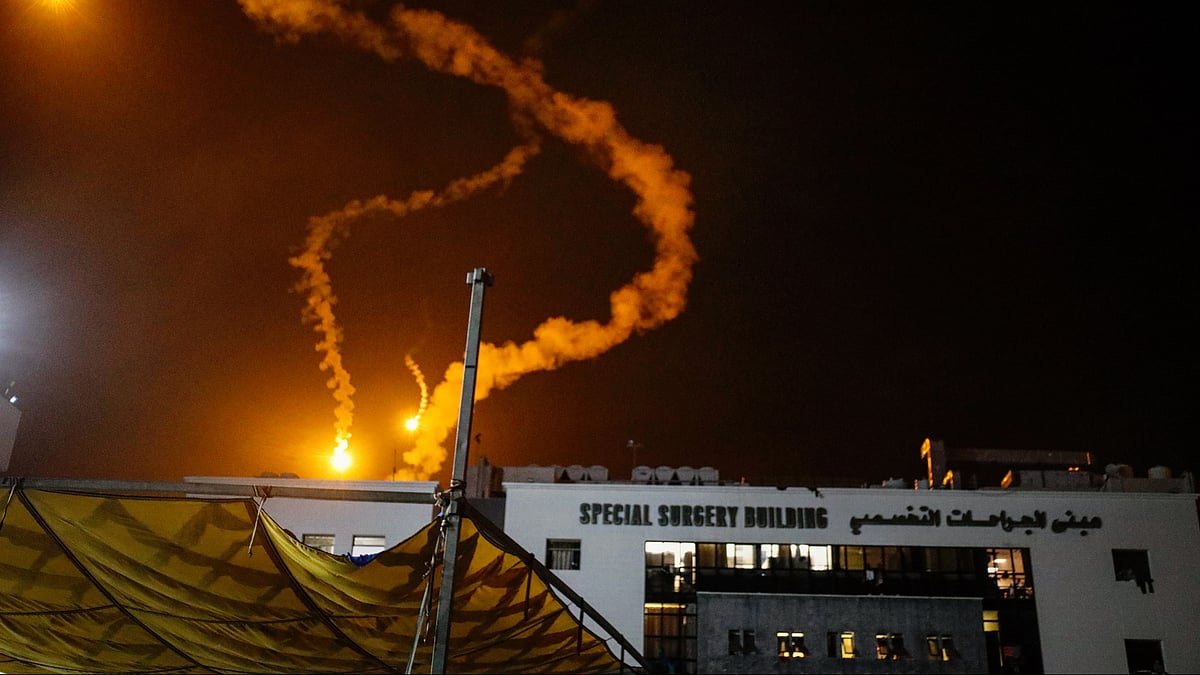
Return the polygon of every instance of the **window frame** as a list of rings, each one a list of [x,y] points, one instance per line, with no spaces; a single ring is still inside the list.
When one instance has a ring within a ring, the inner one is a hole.
[[[1154,593],[1153,579],[1150,567],[1149,549],[1137,549],[1113,548],[1112,552],[1114,575],[1115,581],[1133,581],[1139,588],[1143,594]]]
[[[1162,641],[1155,639],[1127,639],[1124,642],[1127,665],[1130,673],[1139,672],[1166,673],[1162,650]]]
[[[756,631],[753,629],[742,629],[742,636],[741,645],[743,654],[758,654],[759,650],[757,646],[756,637]]]
[[[582,545],[580,539],[555,538],[546,538],[545,564],[548,569],[562,571],[580,570],[582,566]]]
[[[777,651],[778,658],[782,660],[807,658],[809,654],[809,650],[805,643],[805,633],[802,631],[776,631]]]
[[[896,661],[910,656],[904,644],[903,634],[899,633],[879,631],[875,634],[876,660],[889,660]]]
[[[857,648],[855,641],[855,635],[854,631],[831,631],[827,632],[827,657],[841,660],[857,658],[859,654]]]
[[[927,658],[931,661],[938,661],[947,662],[957,660],[961,660],[961,654],[954,645],[953,635],[948,633],[934,634],[930,633],[925,636]]]
[[[374,555],[387,549],[386,539],[386,535],[374,534],[354,534],[352,536],[350,556]]]
[[[306,533],[301,535],[301,542],[311,548],[321,550],[331,554],[335,552],[336,542],[336,535],[328,533]],[[317,542],[328,540],[327,544]]]

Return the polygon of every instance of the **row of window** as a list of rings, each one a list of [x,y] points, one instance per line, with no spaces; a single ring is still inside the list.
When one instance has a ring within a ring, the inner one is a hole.
[[[784,593],[920,595],[925,596],[976,596],[1000,598],[1031,598],[1034,591],[1026,549],[1002,548],[777,544],[753,544],[650,541],[645,543],[647,600],[667,600],[675,594],[688,594],[698,590]]]
[[[905,646],[903,634],[879,631],[874,637],[874,652],[876,660],[899,660],[912,657]],[[861,658],[854,631],[831,631],[826,633],[826,657],[840,659]],[[801,659],[810,657],[810,651],[805,641],[805,632],[793,631],[776,631],[776,654],[781,659]],[[925,652],[929,661],[948,661],[960,659],[961,656],[955,647],[952,634],[925,634]],[[750,655],[759,654],[754,629],[729,629],[728,634],[728,654],[733,655]]]
[[[863,570],[875,578],[885,571],[970,572],[974,567],[972,548],[945,547],[864,546],[785,544],[735,544],[647,541],[645,547],[646,567],[691,571],[715,568],[759,570]],[[986,575],[996,581],[1001,591],[1029,593],[1031,586],[1022,549],[988,548],[987,552]],[[1116,580],[1133,580],[1144,593],[1153,593],[1153,587],[1147,551],[1139,549],[1113,549],[1112,554]],[[581,566],[581,542],[577,539],[547,539],[545,560],[549,569],[578,570]],[[305,535],[305,544],[309,537],[327,537],[332,550],[332,535]]]
[[[379,553],[386,548],[386,537],[379,535],[352,535],[350,555],[359,556]],[[329,553],[335,553],[336,543],[335,534],[303,534],[301,540],[305,545],[322,550]]]

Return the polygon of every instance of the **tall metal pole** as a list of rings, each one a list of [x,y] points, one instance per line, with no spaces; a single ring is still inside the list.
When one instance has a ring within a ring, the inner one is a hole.
[[[435,628],[435,637],[430,672],[436,675],[444,674],[448,651],[457,553],[460,531],[457,501],[464,488],[469,447],[480,339],[483,302],[486,287],[492,285],[494,277],[484,268],[477,268],[467,275],[466,282],[472,289],[465,355],[461,398],[450,487],[443,496],[442,526],[444,535],[441,580]]]

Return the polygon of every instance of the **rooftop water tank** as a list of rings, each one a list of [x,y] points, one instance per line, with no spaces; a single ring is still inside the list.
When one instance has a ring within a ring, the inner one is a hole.
[[[1158,465],[1148,468],[1148,477],[1155,479],[1168,479],[1172,478],[1172,474],[1171,469],[1165,466]]]

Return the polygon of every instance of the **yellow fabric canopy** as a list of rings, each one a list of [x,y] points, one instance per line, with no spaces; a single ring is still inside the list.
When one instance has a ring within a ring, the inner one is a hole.
[[[419,612],[438,550],[439,524],[434,522],[362,566],[300,543],[249,499],[119,496],[13,488],[0,525],[0,673],[336,673],[405,672],[417,629]],[[446,673],[596,673],[621,671],[624,653],[615,639],[603,640],[581,623],[580,608],[571,608],[552,590],[548,572],[470,508],[463,509]],[[430,608],[411,672],[430,672],[435,608]],[[439,597],[436,580],[430,598]]]

